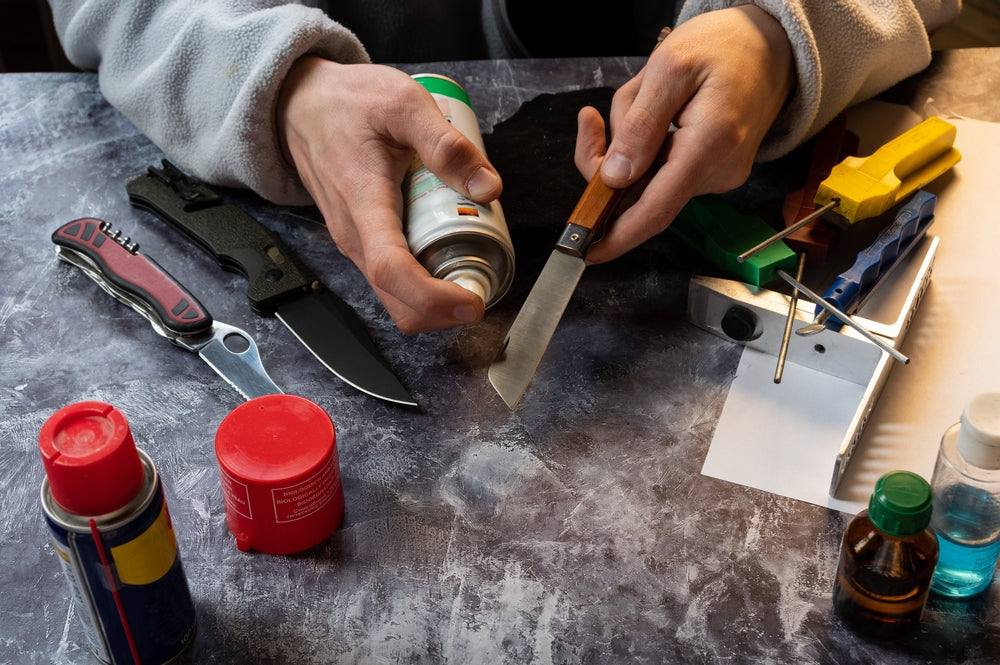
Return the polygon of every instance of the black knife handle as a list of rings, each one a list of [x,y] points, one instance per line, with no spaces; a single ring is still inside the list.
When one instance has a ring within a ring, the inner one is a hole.
[[[138,252],[138,245],[111,229],[105,221],[93,218],[82,218],[64,224],[54,231],[51,238],[58,248],[61,257],[83,269],[87,274],[118,299],[135,308],[149,320],[157,330],[168,337],[193,336],[212,329],[213,319],[201,303],[175,279],[151,258]]]
[[[242,274],[248,279],[247,296],[256,313],[272,316],[276,307],[307,292],[323,288],[316,277],[275,234],[237,206],[223,203],[222,199],[206,186],[191,179],[165,159],[163,169],[149,168],[148,173],[128,180],[126,187],[132,205],[150,212],[161,218],[211,255],[222,268]]]

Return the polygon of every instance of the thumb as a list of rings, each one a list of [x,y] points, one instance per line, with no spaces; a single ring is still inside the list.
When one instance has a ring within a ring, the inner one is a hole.
[[[594,107],[583,107],[578,114],[578,126],[574,157],[575,165],[582,175],[589,181],[595,172],[600,168],[606,150],[605,129],[605,122],[600,113]]]

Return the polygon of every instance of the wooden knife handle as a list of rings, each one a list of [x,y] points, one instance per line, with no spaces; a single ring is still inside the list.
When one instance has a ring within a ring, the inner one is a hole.
[[[589,246],[615,211],[618,204],[627,190],[610,188],[601,179],[600,168],[594,174],[569,217],[564,233],[557,246],[560,250],[578,256],[584,256]]]
[[[626,189],[613,189],[604,184],[598,169],[590,180],[568,220],[568,224],[574,224],[589,230],[594,234],[598,233],[614,212]]]

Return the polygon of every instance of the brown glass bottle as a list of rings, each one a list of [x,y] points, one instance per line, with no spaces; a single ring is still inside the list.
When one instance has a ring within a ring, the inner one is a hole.
[[[882,476],[877,482],[867,510],[862,511],[848,525],[841,547],[840,559],[833,594],[833,609],[844,622],[860,633],[875,639],[895,639],[905,636],[917,626],[922,617],[938,555],[938,540],[929,525],[932,507],[932,489],[922,477],[907,471],[893,471]]]

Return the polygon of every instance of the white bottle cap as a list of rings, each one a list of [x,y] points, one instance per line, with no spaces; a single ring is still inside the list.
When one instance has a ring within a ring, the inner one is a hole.
[[[962,415],[956,444],[959,452],[966,461],[980,468],[994,470],[1000,469],[1000,393],[983,393],[975,397],[969,402]]]
[[[488,302],[492,292],[492,286],[488,275],[479,270],[472,268],[459,268],[448,273],[446,277],[447,281],[453,282],[478,295],[484,303]]]

